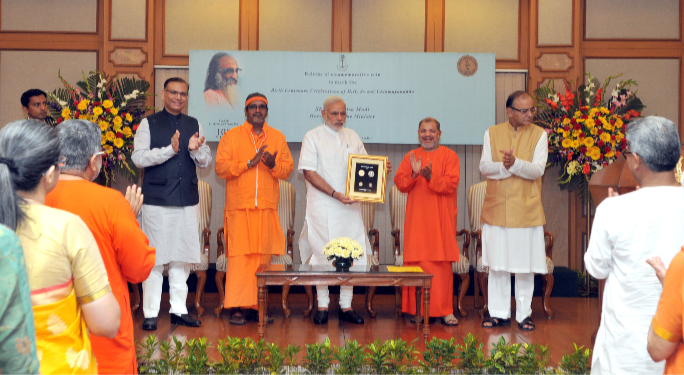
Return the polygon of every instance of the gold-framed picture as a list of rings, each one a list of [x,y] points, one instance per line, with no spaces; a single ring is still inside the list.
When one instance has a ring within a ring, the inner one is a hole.
[[[362,155],[350,154],[348,161],[348,171],[346,191],[346,195],[350,198],[362,201],[367,201],[381,203],[385,203],[385,192],[387,173],[387,157],[379,156]]]

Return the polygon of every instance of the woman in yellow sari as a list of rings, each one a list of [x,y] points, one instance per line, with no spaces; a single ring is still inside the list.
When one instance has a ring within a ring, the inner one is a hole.
[[[97,364],[91,349],[89,332],[97,336],[114,337],[120,326],[120,307],[111,292],[106,271],[95,240],[86,225],[78,216],[45,206],[45,195],[56,186],[59,175],[59,142],[56,132],[42,122],[34,120],[23,120],[9,124],[0,130],[0,223],[16,231],[21,243],[25,257],[35,321],[37,352],[41,373],[80,374],[97,374]]]

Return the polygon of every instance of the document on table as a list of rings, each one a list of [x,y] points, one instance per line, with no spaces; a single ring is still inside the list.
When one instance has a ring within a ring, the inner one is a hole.
[[[420,267],[416,266],[411,267],[395,266],[387,266],[388,271],[391,272],[413,272],[422,273],[423,271]]]

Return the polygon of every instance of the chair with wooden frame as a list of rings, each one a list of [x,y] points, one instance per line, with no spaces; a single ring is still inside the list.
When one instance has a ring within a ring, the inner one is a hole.
[[[399,266],[403,266],[403,255],[402,251],[403,243],[403,234],[408,194],[400,192],[394,185],[390,191],[389,198],[392,229],[391,233],[394,238],[394,265]],[[463,306],[463,300],[470,284],[470,274],[469,276],[470,262],[468,256],[468,250],[470,243],[470,234],[466,228],[456,232],[456,236],[464,236],[463,245],[460,252],[459,262],[452,262],[452,269],[459,279],[459,285],[457,303],[459,313],[463,318],[468,314]],[[401,305],[402,287],[395,287],[395,307],[397,307],[397,315],[402,317]]]
[[[204,312],[203,304],[204,300],[204,293],[209,262],[210,244],[210,236],[211,232],[209,228],[211,220],[212,200],[212,189],[210,185],[204,181],[198,180],[198,188],[200,201],[199,204],[200,212],[198,226],[200,237],[200,263],[191,265],[191,271],[196,273],[197,281],[195,296],[195,306],[198,316],[202,316]],[[133,298],[132,315],[135,316],[139,309],[141,301],[140,283],[133,285]],[[163,275],[168,277],[168,263],[164,267]]]
[[[488,310],[488,267],[483,267],[482,262],[482,234],[481,213],[485,197],[487,182],[485,181],[472,185],[468,193],[468,208],[471,230],[471,237],[477,240],[476,249],[476,277],[484,302],[482,308],[478,310],[480,318],[484,318]],[[542,302],[544,311],[548,319],[553,318],[554,314],[553,310],[549,306],[550,297],[554,284],[554,278],[553,274],[554,266],[552,259],[554,239],[553,235],[549,232],[545,230],[544,235],[546,244],[545,248],[547,269],[547,274],[542,275]],[[479,294],[475,294],[475,306],[479,306]]]
[[[287,181],[279,180],[280,195],[278,209],[279,220],[286,238],[286,245],[285,254],[272,256],[271,264],[292,264],[293,258],[293,247],[296,194],[294,186]],[[216,316],[220,315],[224,308],[225,294],[224,290],[226,269],[226,260],[223,239],[223,228],[220,228],[217,237],[217,244],[218,242],[216,269],[217,267],[217,273],[215,278],[219,293],[220,304],[215,310]],[[288,307],[288,298],[290,286],[285,284],[282,291],[282,305],[285,316],[289,317],[291,313]],[[305,313],[305,317],[309,315],[313,309],[313,297],[311,287],[305,287],[308,298],[308,308]]]

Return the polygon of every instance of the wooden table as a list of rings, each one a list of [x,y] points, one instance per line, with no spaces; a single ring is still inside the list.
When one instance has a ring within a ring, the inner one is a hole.
[[[423,334],[426,342],[430,331],[429,326],[430,292],[432,275],[418,272],[389,272],[386,266],[376,266],[366,265],[352,266],[349,272],[337,272],[335,267],[326,265],[293,265],[269,264],[260,266],[256,272],[258,291],[259,325],[259,337],[264,338],[266,331],[265,319],[267,308],[267,285],[298,285],[302,286],[325,285],[350,286],[401,286],[416,287],[416,311],[420,312],[421,290],[423,295]]]

